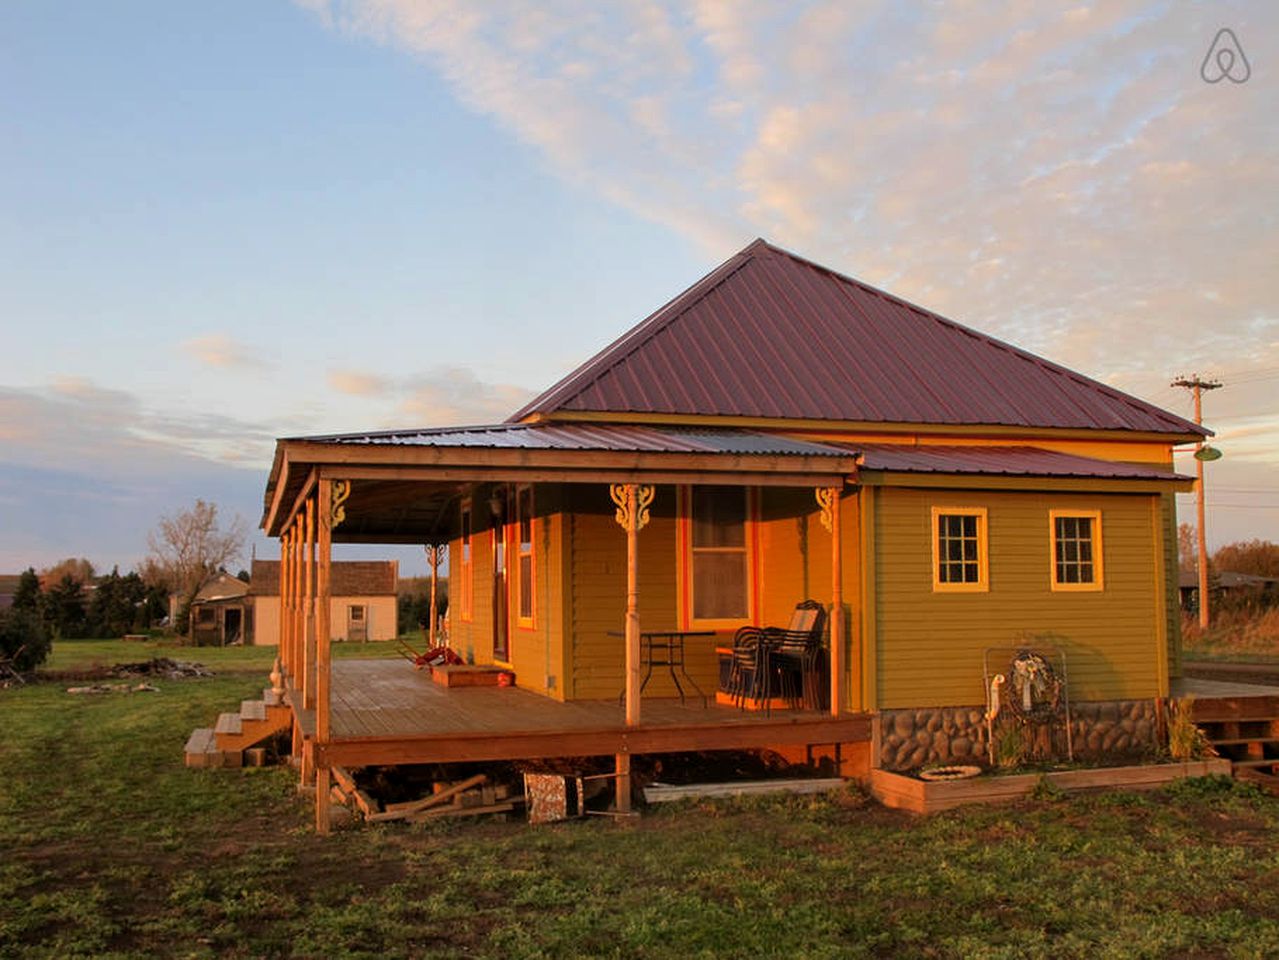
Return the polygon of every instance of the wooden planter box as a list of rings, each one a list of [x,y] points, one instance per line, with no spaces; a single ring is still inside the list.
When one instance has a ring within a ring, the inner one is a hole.
[[[486,665],[443,665],[431,667],[431,674],[434,682],[445,687],[490,686],[499,686],[501,674],[510,674],[513,681],[515,675],[509,669]]]
[[[879,769],[871,770],[871,794],[886,806],[922,813],[930,813],[970,803],[995,803],[1028,797],[1042,778],[1066,793],[1111,789],[1134,790],[1156,789],[1178,779],[1218,774],[1231,775],[1230,760],[1214,759],[1174,763],[1074,770],[1002,776],[983,775],[965,780],[929,782]]]

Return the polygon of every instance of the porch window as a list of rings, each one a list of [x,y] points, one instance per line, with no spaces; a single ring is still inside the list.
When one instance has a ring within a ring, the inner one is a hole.
[[[984,592],[988,590],[987,512],[985,508],[969,507],[932,507],[932,522],[933,588],[935,592]]]
[[[472,528],[472,503],[468,500],[462,503],[460,523],[461,531],[460,538],[459,587],[458,606],[461,619],[468,622],[473,619],[473,561]]]
[[[732,486],[694,486],[684,492],[686,551],[687,616],[697,625],[726,625],[744,622],[750,617],[752,594],[751,585],[753,562],[750,525],[751,499],[748,488]]]
[[[531,486],[522,486],[517,489],[516,502],[517,524],[519,537],[517,567],[518,620],[521,626],[532,626],[534,621],[534,596],[533,515],[533,496]]]
[[[1101,511],[1050,511],[1050,533],[1052,548],[1051,577],[1053,591],[1097,591],[1103,588],[1102,572]]]

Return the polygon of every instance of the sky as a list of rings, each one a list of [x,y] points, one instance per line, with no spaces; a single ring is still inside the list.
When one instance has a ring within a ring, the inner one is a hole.
[[[101,569],[138,563],[157,520],[203,498],[256,527],[275,437],[497,421],[758,236],[1187,416],[1190,396],[1170,381],[1195,372],[1225,384],[1205,396],[1204,417],[1225,457],[1207,467],[1209,544],[1279,536],[1279,125],[1279,3],[949,3],[577,2],[365,0],[232,1],[220,4],[12,0],[0,6],[0,572],[85,555]],[[1221,27],[1231,28],[1249,67],[1224,78],[1204,61]],[[426,568],[416,550],[390,551],[410,573]],[[1179,497],[1182,517],[1193,521],[1193,497]],[[276,550],[257,534],[259,557]]]

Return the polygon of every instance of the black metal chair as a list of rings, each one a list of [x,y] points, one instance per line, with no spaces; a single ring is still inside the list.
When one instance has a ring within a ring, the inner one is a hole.
[[[795,708],[819,709],[821,692],[820,670],[825,610],[815,600],[806,600],[797,605],[787,628],[745,626],[734,635],[732,666],[727,689],[740,709],[748,699],[762,703],[766,712],[770,712],[774,692]]]

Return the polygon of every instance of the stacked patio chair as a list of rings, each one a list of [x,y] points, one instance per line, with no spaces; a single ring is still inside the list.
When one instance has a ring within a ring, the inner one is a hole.
[[[787,628],[745,626],[739,629],[734,637],[732,664],[726,689],[740,709],[749,699],[761,703],[769,713],[774,694],[786,700],[791,707],[815,710],[822,708],[822,669],[824,661],[823,633],[825,622],[825,611],[819,603],[810,599],[798,604]]]

